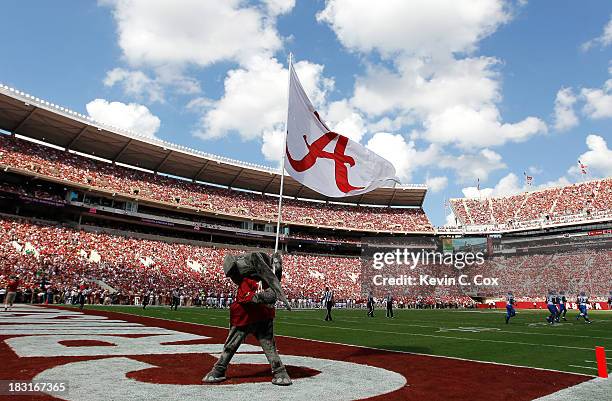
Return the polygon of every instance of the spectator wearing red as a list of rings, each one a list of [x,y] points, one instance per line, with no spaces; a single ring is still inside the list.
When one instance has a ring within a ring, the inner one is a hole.
[[[8,283],[6,288],[6,292],[5,311],[12,309],[17,293],[20,282],[18,276],[11,276]]]

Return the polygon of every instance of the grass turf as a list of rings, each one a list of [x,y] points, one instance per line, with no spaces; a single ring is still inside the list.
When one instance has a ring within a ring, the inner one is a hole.
[[[494,362],[593,375],[597,374],[594,346],[604,346],[608,352],[608,368],[612,368],[612,311],[593,311],[589,314],[594,323],[589,325],[575,319],[577,311],[568,311],[568,321],[551,326],[546,323],[547,310],[518,310],[516,315],[507,326],[504,320],[505,311],[495,310],[395,310],[395,319],[385,319],[384,310],[377,310],[374,318],[367,318],[365,309],[345,310],[337,309],[332,312],[334,318],[333,322],[325,322],[323,310],[297,310],[290,312],[278,309],[275,324],[275,334],[301,338],[364,346],[382,349],[463,358],[472,360]],[[86,306],[86,309],[103,310],[223,327],[229,327],[229,311],[224,309],[181,308],[177,311],[170,311],[168,307],[149,307],[145,310],[139,307],[127,306]]]

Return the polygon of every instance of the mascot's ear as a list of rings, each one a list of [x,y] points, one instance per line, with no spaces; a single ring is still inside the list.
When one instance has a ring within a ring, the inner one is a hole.
[[[238,257],[237,256],[228,254],[227,256],[226,254],[224,258],[223,269],[226,276],[227,277],[231,276],[230,275],[230,271],[236,267]]]

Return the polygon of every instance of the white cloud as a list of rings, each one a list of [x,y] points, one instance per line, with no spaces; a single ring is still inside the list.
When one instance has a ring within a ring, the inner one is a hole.
[[[126,94],[142,99],[146,96],[149,102],[164,102],[164,96],[162,87],[153,79],[149,78],[146,74],[141,71],[130,71],[120,68],[115,68],[115,69],[108,71],[103,82],[105,86],[111,87],[117,84],[120,84]]]
[[[394,166],[400,179],[405,183],[411,180],[413,171],[416,167],[428,165],[434,162],[439,156],[439,148],[435,145],[431,145],[427,148],[423,150],[417,150],[414,141],[407,142],[402,135],[383,132],[379,132],[374,134],[367,144],[367,148],[377,153],[391,162]]]
[[[264,156],[266,160],[276,162],[280,164],[281,158],[284,154],[283,148],[284,130],[265,130],[262,135],[262,141],[261,151]]]
[[[500,99],[498,75],[493,69],[498,62],[495,58],[478,57],[458,60],[451,59],[435,65],[429,60],[415,59],[401,59],[396,72],[381,66],[371,66],[365,76],[357,77],[353,99],[353,105],[371,115],[378,115],[399,110],[408,111],[422,118],[431,113],[439,112],[459,104],[473,109]]]
[[[362,116],[349,105],[348,101],[344,100],[333,102],[329,105],[323,117],[332,131],[336,132],[348,137],[358,143],[366,132],[365,122]]]
[[[544,189],[554,187],[560,187],[569,185],[572,183],[564,176],[560,176],[557,180],[553,180],[545,182],[535,187],[535,189]]]
[[[528,117],[517,123],[502,123],[497,108],[490,106],[484,107],[478,110],[463,106],[457,105],[442,112],[430,115],[424,123],[425,129],[423,137],[432,142],[445,143],[454,143],[465,149],[478,148],[502,145],[507,142],[522,142],[527,140],[532,136],[547,132],[547,126],[540,118]]]
[[[200,83],[194,78],[184,75],[180,67],[169,65],[155,67],[156,80],[159,84],[172,87],[177,93],[189,95],[193,94],[197,94],[201,92]]]
[[[588,170],[592,175],[604,177],[608,177],[612,176],[612,150],[608,148],[608,144],[602,136],[592,134],[587,136],[586,140],[586,144],[589,150],[578,157],[578,159],[584,164],[588,166]],[[580,171],[577,165],[573,165],[568,171],[570,174],[578,176],[580,175]]]
[[[264,0],[261,4],[251,5],[242,0],[211,1],[191,0],[178,0],[170,2],[163,0],[99,0],[102,4],[110,7],[117,26],[118,44],[122,51],[124,60],[132,67],[137,67],[136,72],[120,68],[109,71],[105,82],[109,87],[120,82],[126,94],[143,99],[145,94],[150,102],[163,101],[163,89],[170,88],[180,94],[194,95],[202,92],[199,81],[185,73],[191,67],[206,67],[219,62],[231,62],[246,65],[256,58],[269,58],[283,46],[275,25],[277,16],[290,12],[295,4],[295,0]],[[145,72],[150,69],[148,77]]]
[[[206,66],[222,60],[244,62],[254,56],[270,55],[281,47],[282,43],[274,25],[276,21],[256,6],[244,6],[244,2],[240,0],[210,1],[192,0],[180,0],[169,2],[165,0],[106,0],[101,3],[112,6],[119,37],[119,45],[126,60],[133,66],[163,66],[169,64],[183,66],[187,64]],[[287,12],[291,2],[278,1],[269,1],[270,12]]]
[[[414,118],[408,115],[400,115],[394,118],[384,117],[376,121],[372,122],[367,125],[367,130],[371,132],[386,131],[396,131],[400,130],[402,126],[414,124],[415,122]]]
[[[510,16],[502,0],[473,0],[466,2],[451,0],[418,0],[414,1],[395,0],[373,3],[368,0],[330,0],[317,16],[318,20],[329,24],[342,44],[349,49],[364,52],[377,51],[384,56],[389,57],[398,52],[421,55],[451,54],[457,52],[468,52],[474,50],[476,43],[496,30],[498,26],[508,21]]]
[[[295,0],[263,0],[267,7],[269,14],[273,16],[289,13],[293,9],[295,5]]]
[[[283,129],[285,124],[287,109],[287,81],[288,71],[275,58],[270,59],[255,59],[250,62],[247,67],[230,70],[224,82],[225,92],[222,98],[214,103],[211,107],[203,116],[195,134],[205,139],[221,137],[231,132],[237,132],[244,139],[254,139],[260,137],[264,132]],[[333,80],[323,77],[323,66],[305,61],[300,61],[294,65],[303,86],[314,105],[318,107],[324,104],[327,93],[333,86]]]
[[[511,14],[508,4],[500,0],[481,0],[465,2],[450,0],[387,1],[377,3],[375,8],[369,1],[331,0],[318,15],[318,20],[329,24],[342,44],[349,49],[364,53],[377,52],[393,62],[391,66],[369,65],[365,75],[357,77],[351,103],[370,117],[380,117],[375,126],[380,129],[396,128],[397,123],[422,122],[424,130],[420,134],[429,141],[444,144],[455,144],[463,148],[482,148],[502,145],[508,142],[520,142],[547,131],[545,123],[540,118],[528,117],[515,123],[504,123],[496,105],[501,99],[499,73],[494,69],[501,63],[497,58],[469,56],[476,48],[479,41],[510,20]]]
[[[525,189],[519,184],[519,178],[513,173],[510,173],[500,179],[498,183],[492,188],[481,188],[479,192],[476,186],[463,188],[462,191],[466,198],[483,198],[512,195],[518,193]]]
[[[435,177],[428,177],[425,182],[425,183],[428,187],[428,188],[432,193],[436,193],[439,192],[447,187],[448,183],[448,178],[445,176],[437,176]]]
[[[103,99],[96,99],[86,104],[86,108],[89,116],[98,121],[115,127],[133,131],[140,134],[153,138],[159,129],[161,123],[159,118],[151,113],[147,107],[133,103],[126,104],[119,102],[109,102]]]
[[[476,186],[463,188],[462,191],[466,198],[483,198],[508,196],[513,195],[530,190],[540,190],[553,187],[559,187],[566,186],[570,184],[569,180],[564,176],[562,176],[556,180],[549,181],[533,187],[527,187],[526,183],[513,173],[510,173],[503,177],[502,177],[494,187],[481,188],[479,192]]]
[[[486,198],[490,196],[494,189],[490,188],[483,188],[479,191],[477,187],[475,186],[472,186],[468,187],[462,188],[463,197],[472,199],[473,198]]]
[[[601,35],[582,44],[580,48],[584,51],[587,51],[593,47],[598,45],[602,47],[609,46],[612,42],[612,15],[610,19],[605,26],[603,31]]]
[[[564,131],[578,125],[578,118],[576,115],[573,107],[577,100],[571,88],[562,88],[557,92],[554,109],[555,115],[555,121],[554,126],[557,131]]]
[[[593,119],[607,118],[612,117],[612,79],[608,79],[604,84],[603,88],[583,88],[581,91],[581,95],[585,103],[583,111],[587,116]]]
[[[502,160],[502,156],[495,152],[489,149],[483,149],[476,154],[469,154],[465,153],[458,156],[448,155],[441,157],[437,165],[444,168],[454,169],[460,181],[465,182],[474,182],[479,178],[481,182],[485,182],[491,172],[501,169],[506,168],[505,164]]]
[[[193,112],[203,112],[213,107],[215,103],[214,101],[208,98],[204,97],[196,97],[189,101],[187,105],[186,104],[186,109]]]
[[[533,175],[541,174],[543,171],[543,169],[537,166],[531,166],[528,168],[528,172]]]

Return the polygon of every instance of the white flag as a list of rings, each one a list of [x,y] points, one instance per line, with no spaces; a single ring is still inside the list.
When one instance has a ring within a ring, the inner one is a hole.
[[[322,120],[305,93],[291,64],[290,69],[289,101],[285,168],[292,177],[304,185],[328,197],[344,197],[362,194],[383,186],[392,186],[397,181],[395,169],[391,163],[374,152],[338,133],[331,131]]]

